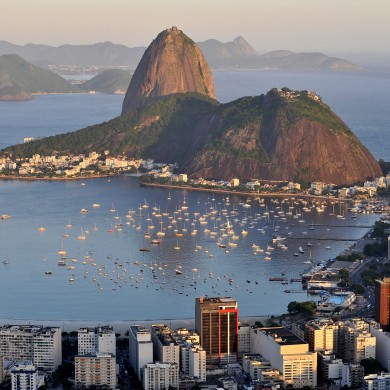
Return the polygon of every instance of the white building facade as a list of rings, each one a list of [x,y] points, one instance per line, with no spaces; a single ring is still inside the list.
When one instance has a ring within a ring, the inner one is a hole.
[[[143,326],[135,325],[130,327],[129,332],[129,361],[139,379],[141,379],[141,370],[145,364],[153,362],[153,344],[151,340],[151,332]]]
[[[33,365],[31,361],[26,361],[22,362],[18,362],[12,367],[11,372],[11,378],[12,390],[37,390],[40,386],[44,384],[43,376],[38,376],[38,369]]]
[[[143,371],[143,381],[142,381],[144,390],[166,390],[170,387],[179,388],[179,366],[175,363],[161,363],[157,362],[155,363],[149,363],[144,366]]]
[[[32,363],[37,369],[47,371],[55,371],[61,363],[62,359],[61,328],[53,328],[34,325],[5,325],[0,328],[0,355],[5,359],[15,361],[32,361]]]

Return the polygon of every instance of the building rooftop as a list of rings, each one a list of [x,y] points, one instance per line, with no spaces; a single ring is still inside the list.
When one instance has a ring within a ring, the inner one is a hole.
[[[152,329],[159,340],[163,346],[168,346],[171,344],[177,345],[177,343],[176,339],[172,336],[172,332],[170,328],[168,326],[158,324],[160,325],[152,325]]]
[[[288,345],[305,344],[307,343],[295,335],[287,329],[283,327],[274,327],[272,328],[260,328],[256,330],[263,332],[268,336],[269,336],[273,337],[275,341],[276,342],[281,345]]]
[[[41,325],[11,325],[7,324],[7,325],[0,326],[0,333],[17,333],[15,332],[21,333],[25,333],[23,334],[29,333],[33,335],[50,334],[54,333],[60,329],[59,327],[45,327]]]
[[[236,300],[230,297],[200,297],[195,299],[201,303],[237,303]]]

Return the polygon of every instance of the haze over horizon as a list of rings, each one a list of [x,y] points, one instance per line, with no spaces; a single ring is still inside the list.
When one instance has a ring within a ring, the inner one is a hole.
[[[232,0],[217,1],[203,0],[166,0],[162,2],[158,0],[82,0],[53,1],[45,0],[5,0],[2,9],[3,18],[0,28],[1,39],[20,45],[31,43],[58,46],[65,44],[89,44],[107,41],[132,47],[141,46],[148,46],[159,32],[173,25],[177,26],[195,41],[214,39],[227,43],[241,34],[260,54],[274,50],[290,50],[296,52],[321,52],[331,55],[342,55],[361,56],[373,54],[390,55],[390,50],[388,46],[390,5],[389,0],[374,0],[370,2],[363,0],[345,0],[341,2],[334,0],[294,0],[243,0],[239,2]]]

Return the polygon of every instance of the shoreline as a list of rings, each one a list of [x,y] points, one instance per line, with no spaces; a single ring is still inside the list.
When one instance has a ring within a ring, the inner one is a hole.
[[[277,197],[302,198],[315,199],[329,201],[334,200],[344,202],[352,202],[354,199],[340,198],[332,198],[324,196],[319,196],[307,194],[283,193],[274,193],[270,192],[266,193],[244,192],[239,191],[218,189],[206,188],[201,188],[189,186],[180,186],[169,184],[147,183],[140,183],[141,186],[146,186],[150,187],[163,188],[183,190],[203,192],[218,193],[222,194],[243,196],[258,197]]]
[[[13,175],[8,176],[6,175],[0,175],[0,180],[13,180],[34,181],[68,181],[79,180],[96,179],[117,176],[117,174],[106,174],[102,175],[93,175],[89,176],[71,177],[40,177],[42,178],[34,177],[17,176]]]
[[[60,327],[62,331],[71,332],[83,327],[90,327],[109,326],[113,327],[115,333],[120,333],[123,337],[131,325],[142,325],[148,328],[155,324],[165,324],[173,329],[177,329],[183,327],[190,329],[195,329],[195,318],[181,319],[158,319],[154,320],[150,319],[144,320],[114,320],[110,321],[104,320],[42,320],[20,319],[4,318],[6,319],[0,319],[0,326],[7,325],[39,325],[51,327]],[[255,323],[256,321],[265,322],[272,316],[243,316],[245,317],[239,317],[239,323]]]

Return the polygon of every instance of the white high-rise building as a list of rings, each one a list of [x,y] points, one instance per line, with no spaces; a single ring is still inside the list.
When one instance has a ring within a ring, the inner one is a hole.
[[[295,388],[299,388],[307,386],[315,387],[317,384],[317,356],[316,352],[309,352],[309,348],[308,344],[283,327],[276,327],[274,328],[260,328],[252,330],[251,345],[251,353],[260,354],[271,364],[272,368],[276,369],[282,374],[285,385],[291,385]]]
[[[95,328],[80,328],[78,331],[78,355],[90,355],[95,354],[97,349],[96,340]]]
[[[84,355],[102,353],[109,353],[115,356],[116,354],[116,337],[115,333],[111,327],[105,326],[106,327],[88,328],[80,328],[78,332],[78,355]]]
[[[339,328],[338,353],[342,358],[352,363],[359,363],[362,359],[376,358],[376,338],[369,333],[369,324],[363,320],[357,319],[353,319],[343,322],[338,322]]]
[[[180,371],[186,375],[195,379],[196,381],[201,382],[206,381],[206,350],[202,348],[199,341],[200,337],[196,332],[187,330],[186,328],[182,328],[174,332],[173,336],[180,347],[181,358],[180,363]]]
[[[326,351],[331,352],[336,354],[348,362],[353,363],[360,363],[361,359],[375,358],[376,343],[376,339],[373,335],[369,333],[369,324],[361,319],[353,318],[349,320],[334,322],[331,320],[315,320],[300,324],[293,325],[293,332],[299,337],[303,338],[309,345],[309,350],[315,352]]]
[[[107,354],[108,353],[114,355],[112,356],[116,356],[116,337],[115,333],[112,328],[106,327],[100,327],[102,328],[98,328],[97,335],[97,353]]]
[[[40,370],[47,371],[55,371],[62,362],[62,349],[61,328],[42,328],[41,331],[36,333],[33,338],[33,362],[36,367]]]
[[[84,355],[75,357],[75,376],[76,388],[80,388],[92,386],[107,386],[108,389],[116,389],[116,359],[114,355],[110,354],[101,354],[99,353],[94,355]]]
[[[157,361],[167,363],[176,363],[178,367],[180,364],[180,348],[176,340],[172,337],[172,333],[171,329],[167,326],[162,324],[152,325],[151,331],[152,341],[153,343],[154,361]]]
[[[44,377],[38,375],[38,369],[33,365],[31,361],[22,361],[16,363],[11,369],[11,378],[12,390],[37,390],[40,386],[44,384]]]
[[[157,362],[155,363],[149,363],[144,366],[143,371],[143,381],[142,381],[144,390],[165,390],[170,387],[177,388],[179,387],[179,375],[178,377],[179,369],[177,363],[163,363]]]
[[[52,371],[56,370],[61,363],[62,359],[61,328],[54,328],[35,325],[5,325],[0,328],[0,355],[5,359],[15,361],[32,361],[32,363],[38,370]]]
[[[239,324],[238,331],[238,353],[240,357],[244,354],[250,353],[250,346],[251,326],[248,324]]]
[[[130,326],[129,333],[129,361],[139,379],[141,379],[141,368],[143,368],[145,364],[153,362],[153,344],[151,340],[151,331],[142,326],[138,325]]]

